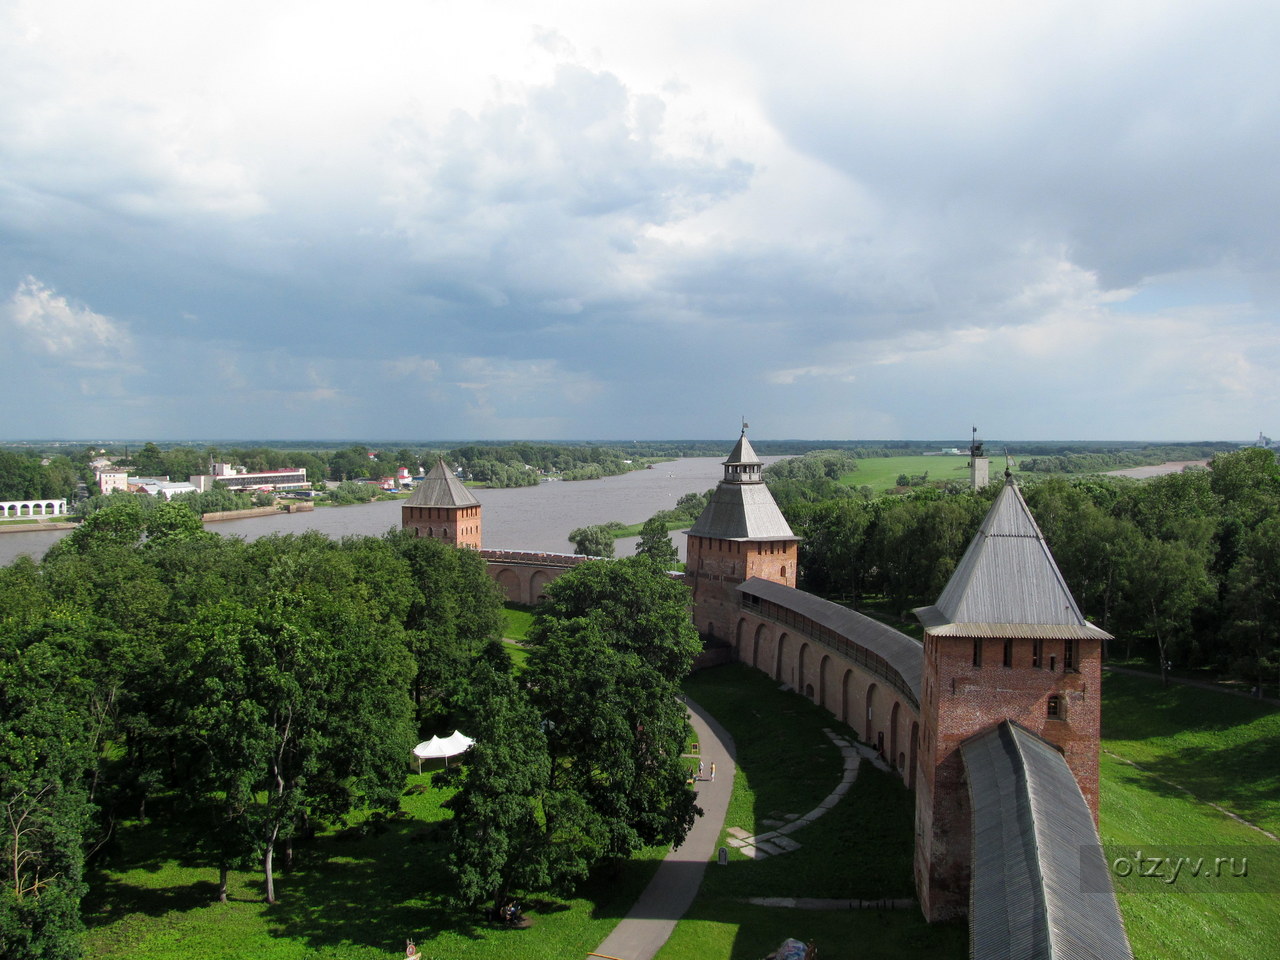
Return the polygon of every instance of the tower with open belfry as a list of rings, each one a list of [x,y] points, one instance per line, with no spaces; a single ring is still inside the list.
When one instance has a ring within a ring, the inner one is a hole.
[[[416,535],[440,540],[459,547],[481,550],[481,503],[448,468],[443,459],[438,458],[436,463],[402,506],[402,528],[415,529]]]
[[[695,627],[708,639],[727,640],[732,634],[740,604],[738,586],[753,577],[794,588],[799,542],[776,504],[762,476],[763,465],[749,443],[744,422],[738,442],[723,464],[724,472],[705,509],[688,532],[687,546],[686,581],[692,591]]]

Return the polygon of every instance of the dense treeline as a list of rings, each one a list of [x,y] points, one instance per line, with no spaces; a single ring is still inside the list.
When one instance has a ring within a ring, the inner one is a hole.
[[[565,893],[599,861],[624,859],[647,846],[680,845],[698,813],[681,756],[688,732],[678,688],[701,644],[688,615],[689,591],[646,557],[586,563],[551,583],[527,638],[532,647],[527,673],[516,680],[504,655],[488,656],[476,664],[467,724],[476,732],[477,746],[459,777],[460,791],[446,803],[455,815],[448,825],[449,866],[461,901],[500,909],[514,889],[550,889]]]
[[[0,957],[77,958],[86,853],[110,859],[116,821],[145,817],[148,800],[162,796],[198,829],[199,845],[190,852],[219,875],[225,897],[227,870],[257,863],[268,901],[274,898],[274,863],[291,855],[293,842],[359,808],[396,809],[408,751],[420,730],[443,732],[464,701],[469,666],[484,644],[501,634],[499,599],[478,555],[401,533],[332,541],[317,533],[266,537],[251,543],[207,533],[189,507],[164,502],[147,511],[135,501],[96,511],[37,564],[24,557],[0,574],[0,883]]]
[[[72,498],[79,482],[93,483],[89,461],[100,455],[111,456],[134,476],[167,476],[177,481],[208,472],[212,462],[231,462],[254,472],[305,467],[311,480],[358,480],[391,476],[402,467],[414,474],[431,467],[440,454],[463,469],[466,478],[494,486],[532,485],[540,475],[559,475],[566,479],[592,479],[637,469],[639,461],[694,456],[723,456],[724,441],[642,441],[595,444],[476,442],[452,447],[400,445],[379,449],[357,443],[332,449],[278,440],[274,446],[137,445],[102,447],[55,445],[0,449],[0,499]],[[1160,463],[1169,460],[1207,459],[1235,447],[1225,443],[1156,444],[1125,442],[1064,442],[988,441],[988,450],[1023,458],[1021,469],[1031,472],[1084,472]],[[966,444],[955,441],[841,441],[757,440],[752,445],[762,455],[799,457],[846,464],[845,474],[854,468],[853,461],[931,451]],[[776,475],[776,479],[814,479],[810,477]]]
[[[496,487],[534,485],[541,476],[555,475],[567,480],[593,479],[624,473],[644,465],[618,447],[521,443],[471,444],[448,450],[425,448],[372,449],[358,444],[334,450],[278,449],[264,447],[162,446],[149,442],[134,448],[86,447],[56,454],[42,465],[41,450],[0,450],[0,499],[73,498],[78,485],[83,482],[93,489],[94,475],[89,462],[102,455],[135,477],[165,477],[178,481],[210,472],[214,462],[244,466],[250,473],[302,467],[310,480],[355,481],[393,476],[402,468],[415,475],[432,467],[439,455],[462,469],[464,478]]]
[[[689,592],[648,558],[584,565],[556,581],[530,632],[529,670],[518,679],[502,646],[500,597],[479,555],[404,531],[333,541],[316,532],[243,541],[207,533],[189,506],[132,497],[94,511],[38,564],[25,557],[0,572],[0,954],[15,960],[73,960],[81,955],[79,906],[93,860],[107,868],[116,852],[116,824],[146,822],[149,802],[164,809],[163,828],[182,831],[187,856],[218,877],[218,898],[226,900],[230,870],[257,869],[267,903],[276,900],[275,875],[300,844],[362,810],[377,819],[397,813],[411,745],[424,736],[464,727],[478,738],[477,751],[461,771],[443,775],[456,786],[451,863],[422,865],[453,870],[459,904],[498,903],[511,891],[567,890],[595,864],[653,844],[679,844],[696,813],[680,759],[686,732],[676,687],[700,645],[687,615]]]
[[[1210,669],[1254,681],[1275,681],[1280,670],[1280,466],[1273,451],[1251,448],[1215,457],[1208,470],[1182,472],[1144,481],[1105,477],[1049,478],[1023,483],[1025,496],[1076,599],[1089,619],[1118,637],[1122,656],[1143,655],[1162,665]],[[934,602],[955,568],[999,486],[995,484],[985,490],[951,494],[931,488],[901,496],[809,502],[794,498],[781,504],[801,542],[800,577],[805,588],[860,603],[872,595],[883,596],[895,612]]]
[[[558,475],[565,480],[597,479],[606,476],[621,474],[643,466],[617,448],[593,445],[569,446],[549,444],[512,443],[508,444],[473,444],[450,450],[446,458],[460,467],[467,479],[483,482],[496,487],[535,485],[541,476]]]
[[[49,459],[49,464],[42,464],[40,457],[0,449],[0,500],[72,499],[81,481],[93,478],[85,464],[77,464],[63,454]]]

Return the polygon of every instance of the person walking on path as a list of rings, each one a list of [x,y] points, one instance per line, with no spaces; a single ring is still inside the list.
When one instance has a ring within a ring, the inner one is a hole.
[[[690,721],[702,743],[711,746],[726,758],[726,775],[716,787],[708,786],[706,781],[696,781],[697,801],[703,811],[680,846],[670,851],[632,908],[597,949],[594,954],[631,960],[650,960],[665,943],[697,894],[708,862],[715,856],[732,789],[735,749],[732,738],[701,706],[686,698]],[[711,764],[711,779],[714,780],[715,764]]]
[[[703,761],[699,758],[698,765],[698,778],[701,779],[703,774],[704,765]]]
[[[716,767],[715,761],[710,764],[710,781],[713,782],[715,781]]]

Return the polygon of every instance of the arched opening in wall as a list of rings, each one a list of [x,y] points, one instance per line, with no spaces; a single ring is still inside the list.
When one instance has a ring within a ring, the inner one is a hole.
[[[432,527],[429,525],[426,532],[428,537],[434,537],[434,532]]]
[[[519,579],[511,569],[501,569],[495,579],[507,600],[511,602],[521,602]]]
[[[744,619],[739,619],[736,629],[735,648],[737,659],[741,662],[745,660],[744,653],[744,648],[747,629],[747,621]]]
[[[809,699],[813,700],[812,686],[808,680],[806,668],[809,645],[801,641],[798,657],[798,668],[796,685],[796,689]]]
[[[827,706],[827,699],[826,695],[828,679],[829,665],[832,658],[828,655],[824,655],[820,662],[819,668],[817,704],[823,707]]]
[[[533,604],[542,603],[546,598],[546,588],[554,578],[551,574],[544,570],[538,569],[531,574],[529,582],[529,595]]]
[[[785,581],[787,576],[787,567],[784,563],[780,568],[780,575],[782,580]]]
[[[783,633],[779,638],[776,651],[775,662],[774,679],[784,683],[786,682],[784,675],[784,656],[788,638],[787,634]]]
[[[895,701],[891,711],[889,737],[890,741],[889,754],[890,764],[898,769],[902,769],[899,759],[899,740],[898,731],[901,708],[900,702]]]
[[[919,721],[913,721],[911,728],[907,774],[907,784],[910,789],[914,789],[916,785],[916,774],[918,759]]]
[[[840,717],[841,721],[847,724],[849,723],[849,700],[853,670],[847,668],[841,680],[841,708]]]
[[[876,743],[874,732],[874,704],[877,685],[873,683],[868,686],[865,700],[866,706],[865,712],[864,739],[867,743]]]
[[[754,638],[751,665],[758,668],[760,663],[760,648],[762,639],[766,633],[766,628],[764,624],[759,624],[756,629]]]
[[[31,506],[28,504],[21,504],[19,507],[19,516],[27,516],[31,515]]]

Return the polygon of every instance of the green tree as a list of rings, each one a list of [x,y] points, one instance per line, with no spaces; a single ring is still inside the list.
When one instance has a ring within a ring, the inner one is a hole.
[[[128,547],[137,545],[145,530],[148,510],[139,497],[129,494],[107,497],[110,502],[108,506],[89,515],[65,539],[66,548],[73,552],[83,554],[105,545]]]
[[[543,632],[553,623],[592,617],[598,622],[613,647],[636,654],[672,684],[686,676],[694,659],[702,644],[689,616],[690,595],[687,586],[657,570],[645,558],[631,558],[583,563],[547,586],[547,600],[539,606],[528,637],[532,643],[541,644]]]
[[[80,956],[80,900],[84,892],[82,849],[92,820],[85,783],[93,763],[88,717],[82,705],[89,700],[91,689],[81,672],[87,656],[85,624],[72,615],[61,615],[34,624],[0,623],[0,838],[0,871],[4,878],[0,893],[0,955],[15,960],[71,960]]]
[[[613,558],[615,550],[614,538],[609,525],[590,525],[571,531],[568,536],[569,541],[574,544],[574,554],[579,555],[604,558]],[[621,523],[615,525],[621,528]]]
[[[134,467],[131,473],[136,476],[149,477],[158,477],[166,475],[166,463],[164,454],[154,442],[148,442],[132,456]]]
[[[1280,673],[1280,518],[1271,518],[1243,536],[1238,558],[1229,575],[1227,586],[1226,608],[1229,618],[1228,629],[1232,645],[1234,673],[1257,680],[1259,685]]]
[[[8,451],[0,450],[0,500],[28,500],[42,497],[43,480],[40,465],[37,459]]]
[[[434,539],[415,537],[412,531],[393,531],[385,537],[390,549],[406,563],[409,583],[405,592],[411,599],[403,618],[408,648],[418,668],[412,690],[423,727],[444,726],[456,706],[466,700],[465,686],[470,663],[486,642],[500,638],[503,627],[501,594],[487,572],[483,558],[474,551],[458,549]]]
[[[678,562],[678,551],[669,534],[665,522],[654,516],[641,527],[639,542],[636,550],[637,554],[647,557],[664,569],[673,569]]]
[[[217,847],[226,859],[236,838],[253,837],[264,873],[266,902],[275,902],[274,861],[277,843],[289,840],[301,825],[316,817],[339,822],[359,806],[393,807],[398,801],[405,754],[411,741],[408,683],[412,669],[402,642],[366,616],[358,606],[319,590],[281,591],[255,609],[224,602],[195,620],[185,646],[189,652],[179,671],[180,685],[196,693],[183,714],[185,726],[206,748],[208,767],[204,795],[224,798]]]
[[[527,679],[530,697],[545,721],[552,771],[543,812],[550,826],[575,842],[559,844],[554,873],[565,878],[578,878],[602,858],[626,858],[647,845],[680,844],[697,812],[681,758],[685,733],[684,709],[677,697],[679,677],[666,673],[659,665],[684,659],[683,675],[689,668],[683,654],[656,652],[664,643],[656,631],[637,643],[646,631],[632,631],[630,636],[611,628],[609,611],[571,619],[540,618],[537,643],[530,656]]]
[[[499,644],[490,644],[471,670],[465,728],[475,741],[460,775],[459,791],[444,804],[454,813],[447,825],[447,866],[455,882],[455,896],[462,904],[473,905],[488,901],[496,912],[509,898],[514,889],[546,889],[552,885],[548,825],[544,804],[552,767],[541,720],[512,675],[510,659]]]
[[[149,549],[153,549],[176,542],[209,541],[218,539],[218,535],[204,529],[200,516],[189,505],[179,502],[165,502],[157,505],[145,519],[146,544]]]
[[[450,805],[454,811],[452,868],[465,903],[490,898],[498,907],[515,886],[566,892],[602,859],[627,857],[645,845],[681,843],[698,812],[681,758],[686,727],[677,687],[700,643],[687,614],[688,591],[643,557],[583,564],[550,584],[548,600],[539,609],[529,636],[533,647],[523,684],[517,687],[491,648],[474,681],[475,728],[501,741],[478,753]]]

